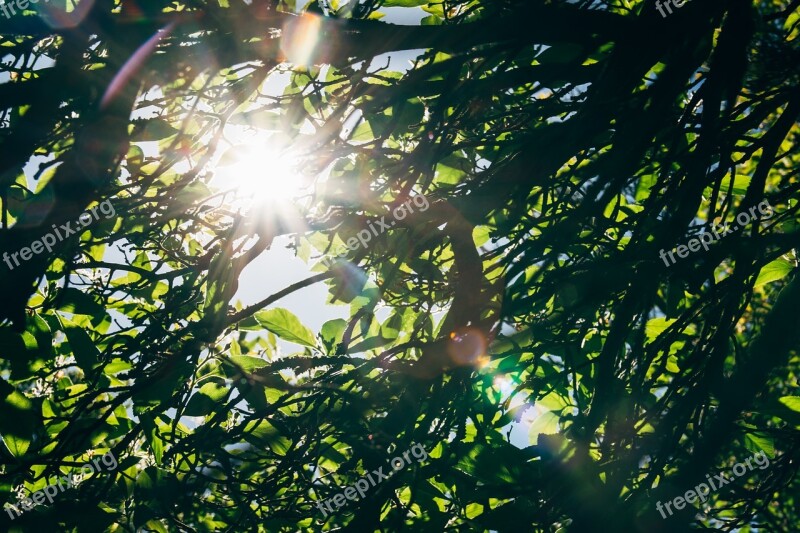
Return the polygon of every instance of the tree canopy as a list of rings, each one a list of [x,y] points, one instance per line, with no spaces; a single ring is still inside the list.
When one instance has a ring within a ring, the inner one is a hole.
[[[0,19],[0,255],[0,505],[0,529],[12,531],[672,531],[709,527],[729,531],[796,531],[800,526],[796,473],[800,462],[799,246],[800,1],[674,1],[668,17],[650,0],[315,0],[306,5],[287,0],[51,0],[27,5]],[[253,304],[239,298],[242,272],[270,251],[284,247],[308,266],[308,276]],[[110,452],[119,466],[83,476],[53,501],[18,514],[8,508]],[[320,505],[416,446],[427,452],[356,498],[320,513]],[[315,285],[325,287],[326,300],[307,301],[308,316],[285,309],[281,299]],[[731,481],[691,503],[687,493],[723,471]],[[309,328],[309,316],[327,303],[343,316]],[[769,466],[736,471],[756,453],[768,459]],[[664,514],[659,506],[685,494],[687,502]]]

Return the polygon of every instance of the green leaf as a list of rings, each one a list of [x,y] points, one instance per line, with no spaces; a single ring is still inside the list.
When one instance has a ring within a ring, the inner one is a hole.
[[[794,267],[793,263],[784,259],[780,258],[767,264],[760,271],[755,283],[755,287],[757,287],[768,283],[782,279],[790,273]]]
[[[210,188],[205,184],[199,181],[194,181],[182,189],[176,198],[181,204],[190,205],[201,202],[208,198],[213,194]]]
[[[244,438],[254,446],[263,447],[265,444],[270,447],[275,454],[280,455],[285,455],[292,445],[291,440],[281,434],[280,430],[267,420],[248,423]]]
[[[278,308],[258,312],[255,316],[256,320],[265,328],[284,340],[311,347],[316,347],[316,341],[313,332],[302,324],[297,317],[286,309]]]
[[[762,451],[766,453],[770,457],[775,457],[774,440],[762,433],[747,433],[745,436],[745,445],[747,449],[755,453]]]
[[[266,366],[270,363],[263,359],[256,357],[246,355],[230,356],[229,359],[230,361],[248,373],[252,373],[261,368]]]
[[[27,452],[33,439],[33,435],[37,422],[37,414],[34,410],[35,406],[33,401],[4,381],[0,380],[0,430],[0,435],[9,453],[15,457],[20,458]]]
[[[144,430],[143,432],[147,442],[149,445],[157,464],[161,464],[163,456],[164,446],[164,442],[160,435],[160,434],[155,417],[148,413],[142,413],[140,416],[140,421]]]
[[[7,433],[0,435],[9,453],[15,457],[19,458],[23,457],[29,448],[31,443],[30,439]]]
[[[491,235],[491,228],[487,226],[475,226],[473,233],[473,239],[477,247],[478,246],[483,246],[487,242],[488,242]]]
[[[381,335],[375,335],[377,336],[372,336],[354,345],[349,347],[348,353],[358,353],[368,351],[385,345],[396,339],[396,337],[392,338],[386,338]]]
[[[58,310],[81,315],[94,316],[98,314],[105,314],[105,309],[95,301],[93,297],[86,293],[72,287],[68,287],[61,292],[60,297],[60,304]]]
[[[677,319],[669,319],[662,317],[655,318],[648,321],[645,326],[645,333],[648,342],[652,342],[674,323]]]
[[[94,342],[84,329],[65,317],[60,317],[64,326],[64,332],[67,338],[71,350],[79,366],[85,371],[91,370],[100,361],[100,354]]]
[[[152,118],[154,119],[136,120],[133,121],[133,130],[131,137],[132,142],[153,141],[161,140],[179,133],[179,130],[171,126],[166,120],[159,118]]]
[[[115,358],[109,363],[104,366],[103,371],[105,374],[110,376],[126,371],[130,370],[133,366],[130,362]]]
[[[230,391],[226,386],[213,382],[208,382],[201,387],[191,398],[184,412],[185,416],[204,416],[213,411],[215,406],[220,405],[225,401]]]
[[[368,121],[364,121],[355,128],[350,137],[351,141],[363,142],[373,140],[375,136],[370,125]]]
[[[162,363],[155,376],[133,394],[134,412],[139,414],[156,409],[166,409],[169,401],[175,392],[188,378],[195,369],[191,363],[186,360],[172,360],[168,359]]]
[[[421,6],[423,10],[441,19],[445,18],[444,10],[444,6],[441,2],[435,3],[426,2],[426,4]]]
[[[779,398],[779,402],[787,407],[791,410],[800,413],[800,396],[784,396]]]
[[[229,118],[228,123],[251,126],[262,130],[273,131],[277,131],[281,130],[281,115],[277,112],[263,109],[234,114]]]
[[[529,431],[529,442],[533,443],[537,442],[540,434],[553,434],[558,432],[559,426],[559,416],[551,411],[545,411],[536,418],[530,426]]]
[[[333,350],[334,347],[341,342],[345,330],[347,325],[346,321],[342,319],[334,319],[324,323],[321,329],[320,336],[324,344],[329,351]]]
[[[158,533],[169,533],[169,530],[160,522],[156,520],[149,520],[145,525],[146,531],[152,531]]]
[[[573,62],[579,58],[583,53],[583,46],[568,43],[551,47],[536,57],[537,61],[543,64],[561,64]]]
[[[734,181],[732,191],[735,194],[742,195],[746,194],[748,188],[750,184],[751,178],[749,175],[736,175]]]
[[[132,171],[137,171],[143,165],[144,159],[144,152],[140,147],[135,145],[131,145],[125,158],[128,168]]]

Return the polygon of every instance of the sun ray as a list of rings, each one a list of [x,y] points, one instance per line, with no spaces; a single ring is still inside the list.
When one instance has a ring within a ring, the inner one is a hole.
[[[260,204],[267,204],[273,207],[290,204],[301,195],[307,186],[306,177],[299,171],[297,162],[288,150],[283,150],[262,142],[237,145],[226,151],[215,167],[215,174],[211,184],[215,188],[229,194],[234,206]]]

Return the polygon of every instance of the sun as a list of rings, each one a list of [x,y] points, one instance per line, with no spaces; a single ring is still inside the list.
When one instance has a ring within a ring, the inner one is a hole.
[[[215,175],[212,183],[214,187],[232,196],[235,203],[254,204],[285,204],[291,202],[301,195],[306,187],[305,178],[299,170],[297,160],[286,150],[282,150],[266,145],[245,144],[232,147],[223,154],[215,168]]]

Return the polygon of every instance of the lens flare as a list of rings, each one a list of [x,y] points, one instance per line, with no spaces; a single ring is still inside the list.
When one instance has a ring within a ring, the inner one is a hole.
[[[215,188],[232,193],[235,199],[242,203],[276,204],[286,204],[299,196],[306,185],[304,178],[297,169],[297,162],[287,153],[270,147],[260,147],[249,145],[240,145],[232,148],[225,153],[216,167],[215,176],[212,184]]]
[[[464,366],[471,365],[479,367],[483,364],[486,357],[487,342],[482,332],[475,328],[463,328],[451,333],[447,346],[447,352],[452,361],[458,366]]]
[[[321,18],[311,14],[306,13],[287,23],[283,29],[281,43],[281,48],[288,61],[295,65],[302,66],[308,65],[320,40]]]
[[[44,22],[54,29],[71,29],[77,27],[89,13],[96,0],[82,0],[75,5],[71,11],[67,11],[59,6],[53,5],[48,5],[49,0],[45,0],[41,5],[35,7],[30,5],[30,9],[36,9]],[[12,2],[2,2],[9,4]],[[35,4],[38,2],[30,2]]]

